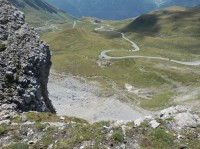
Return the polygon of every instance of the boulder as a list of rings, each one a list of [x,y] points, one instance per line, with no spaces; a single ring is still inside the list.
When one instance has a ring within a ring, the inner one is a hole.
[[[195,114],[193,114],[189,112],[183,112],[185,113],[180,113],[174,116],[175,124],[176,122],[177,126],[182,127],[180,128],[185,127],[198,127],[196,126],[200,124],[200,118]]]

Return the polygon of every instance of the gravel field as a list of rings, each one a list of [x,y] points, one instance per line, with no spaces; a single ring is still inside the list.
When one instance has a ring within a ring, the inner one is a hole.
[[[48,88],[50,99],[51,99],[53,104],[56,109],[58,115],[65,115],[77,117],[85,119],[89,121],[90,122],[95,122],[103,120],[120,120],[127,121],[134,120],[140,117],[144,117],[144,113],[134,108],[127,103],[119,100],[117,95],[115,95],[108,97],[100,97],[94,94],[99,89],[99,85],[96,83],[84,83],[78,79],[72,76],[66,76],[62,77],[53,75],[51,74],[49,79]]]

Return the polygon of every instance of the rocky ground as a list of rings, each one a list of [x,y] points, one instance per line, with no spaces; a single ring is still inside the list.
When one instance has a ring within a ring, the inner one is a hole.
[[[48,85],[49,95],[56,110],[58,115],[64,115],[73,116],[85,119],[91,122],[95,122],[103,120],[120,120],[127,121],[134,120],[138,118],[143,117],[148,114],[147,112],[138,108],[130,106],[130,104],[124,101],[120,100],[120,97],[116,94],[109,96],[99,96],[96,92],[101,89],[97,82],[84,82],[80,80],[80,78],[68,75],[67,76],[63,75],[64,76],[58,75],[60,74],[51,73]]]
[[[128,122],[116,120],[117,121],[103,121],[91,124],[82,119],[64,116],[59,116],[49,113],[30,112],[21,114],[14,112],[0,112],[0,148],[5,149],[28,149],[26,148],[34,149],[38,148],[43,149],[58,149],[62,148],[79,149],[104,149],[131,149],[150,148],[169,149],[173,148],[186,149],[196,149],[200,148],[200,113],[192,111],[190,108],[183,106],[178,106],[172,107],[163,110],[156,115],[152,116],[147,116]]]

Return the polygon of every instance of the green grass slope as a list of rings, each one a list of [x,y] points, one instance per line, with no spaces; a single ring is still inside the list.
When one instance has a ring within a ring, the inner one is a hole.
[[[36,27],[39,26],[46,24],[47,22],[54,23],[61,23],[71,21],[75,19],[74,17],[68,14],[63,11],[52,6],[46,2],[42,0],[9,0],[12,4],[25,13],[26,17],[26,21],[32,25]]]
[[[100,24],[93,24],[86,20],[78,21],[74,30],[71,26],[65,27],[62,31],[43,34],[42,38],[49,44],[53,52],[52,61],[53,59],[53,68],[59,72],[63,72],[86,77],[92,77],[96,76],[96,80],[109,92],[112,86],[110,82],[115,82],[120,95],[124,95],[142,107],[148,109],[159,109],[173,104],[177,104],[177,101],[187,100],[187,102],[195,101],[199,102],[200,95],[197,87],[199,86],[200,80],[200,68],[197,66],[187,66],[160,60],[146,59],[132,59],[110,60],[100,60],[98,57],[101,51],[111,49],[120,50],[128,50],[108,53],[115,56],[136,55],[160,56],[177,60],[193,60],[200,59],[199,26],[199,8],[188,9],[188,8],[173,7],[171,8],[165,9],[153,12],[149,14],[143,15],[132,22],[129,19],[121,22],[117,21],[104,21]],[[96,32],[94,29],[108,23],[110,28],[115,28],[124,32],[127,37],[135,42],[142,50],[138,52],[129,52],[130,44],[123,40],[120,35],[112,32]],[[129,93],[125,88],[126,83],[132,84],[135,88],[140,90],[139,95],[136,93]],[[99,67],[98,61],[111,64],[106,67]],[[142,95],[150,97],[146,99],[140,96],[140,91]],[[189,95],[186,99],[184,95],[185,93]],[[157,19],[151,19],[152,17]],[[175,17],[177,19],[171,19]]]
[[[136,40],[135,41],[142,49],[139,55],[143,55],[146,54],[167,57],[172,59],[187,60],[191,60],[198,59],[198,55],[200,54],[200,23],[200,7],[191,8],[179,7],[171,7],[169,8],[163,9],[146,14],[143,15],[137,18],[129,24],[122,28],[121,31],[126,33],[130,39]]]
[[[139,33],[143,35],[158,36],[162,34],[166,36],[177,35],[182,35],[199,37],[200,35],[199,25],[200,21],[200,7],[189,8],[185,7],[179,7],[175,6],[151,12],[147,14],[142,15],[135,20],[123,29],[123,32],[135,32]]]

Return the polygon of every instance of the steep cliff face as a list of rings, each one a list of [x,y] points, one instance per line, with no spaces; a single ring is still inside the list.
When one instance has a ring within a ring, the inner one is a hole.
[[[38,111],[43,112],[47,111],[51,112],[55,112],[55,111],[48,97],[47,85],[49,72],[51,64],[50,58],[51,58],[50,52],[48,47],[45,42],[41,41],[38,35],[32,27],[25,23],[24,18],[25,20],[24,14],[13,6],[6,0],[0,0],[0,109],[4,109],[9,108],[16,110],[20,112],[25,111]]]

